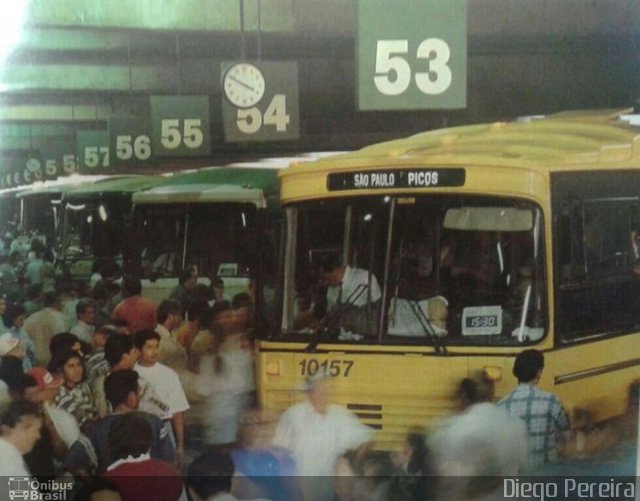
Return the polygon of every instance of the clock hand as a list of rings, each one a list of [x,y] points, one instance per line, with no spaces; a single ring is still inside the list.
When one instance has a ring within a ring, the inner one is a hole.
[[[255,89],[251,86],[244,82],[238,79],[232,75],[229,75],[229,78],[234,81],[240,85],[253,92],[255,92]]]

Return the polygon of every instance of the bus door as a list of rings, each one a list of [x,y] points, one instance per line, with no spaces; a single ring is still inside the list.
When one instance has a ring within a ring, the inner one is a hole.
[[[556,268],[555,348],[546,354],[542,385],[568,403],[569,411],[578,408],[588,411],[592,418],[599,421],[621,413],[626,409],[628,389],[631,382],[638,379],[640,363],[640,349],[637,332],[640,325],[640,250],[638,237],[640,225],[640,201],[637,196],[612,196],[603,198],[568,199],[557,207],[554,232],[557,241]]]

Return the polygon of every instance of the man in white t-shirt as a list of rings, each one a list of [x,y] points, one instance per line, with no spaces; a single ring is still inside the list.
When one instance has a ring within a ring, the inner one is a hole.
[[[184,458],[184,412],[190,408],[183,388],[176,372],[158,361],[160,354],[160,335],[153,330],[143,330],[136,333],[134,340],[136,346],[140,352],[138,361],[134,368],[142,378],[144,378],[157,394],[168,406],[166,414],[161,416],[175,440],[176,450],[176,460],[180,465]]]
[[[40,408],[34,403],[24,400],[16,400],[3,404],[0,410],[0,477],[31,477],[22,456],[31,451],[40,437],[40,430],[42,426],[42,420],[40,416]]]

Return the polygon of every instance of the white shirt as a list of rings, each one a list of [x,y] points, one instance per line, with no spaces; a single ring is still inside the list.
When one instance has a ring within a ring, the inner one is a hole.
[[[335,470],[338,459],[348,451],[356,448],[372,439],[373,430],[358,421],[357,417],[345,408],[337,405],[330,405],[325,414],[319,414],[309,402],[304,402],[291,407],[284,412],[277,427],[273,441],[274,445],[286,448],[292,452],[297,468],[297,474],[301,476],[335,476]]]
[[[381,297],[381,291],[375,275],[371,272],[371,282],[369,291],[369,272],[367,270],[346,266],[342,279],[342,284],[329,287],[327,293],[327,299],[330,306],[335,305],[339,298],[341,303],[345,304],[348,302],[357,307],[361,307],[367,305],[369,294],[371,298],[371,302],[377,302]],[[364,286],[361,291],[355,292],[360,285]],[[353,293],[353,298],[349,299]]]
[[[17,476],[24,477],[30,477],[31,475],[27,468],[21,453],[13,444],[2,438],[0,438],[0,476],[3,477]]]
[[[92,337],[95,327],[84,322],[80,320],[78,320],[73,327],[70,332],[76,335],[80,340],[90,344],[92,343]]]
[[[184,391],[177,374],[174,370],[158,362],[150,367],[145,367],[137,363],[134,368],[143,379],[151,386],[157,394],[169,407],[167,414],[161,417],[163,419],[170,419],[174,414],[188,410],[190,407],[187,401]]]

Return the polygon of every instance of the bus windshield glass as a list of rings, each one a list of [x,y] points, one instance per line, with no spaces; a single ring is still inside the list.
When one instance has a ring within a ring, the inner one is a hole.
[[[365,197],[302,204],[289,209],[289,245],[285,278],[284,333],[296,337],[314,335],[337,341],[368,343],[461,345],[512,345],[538,341],[545,335],[547,314],[545,291],[541,211],[531,202],[493,197],[447,196],[411,197]]]
[[[106,200],[68,203],[65,213],[65,222],[62,254],[65,260],[88,259],[93,259],[97,262],[121,261],[123,255],[130,240],[126,235],[125,228],[130,227],[131,218],[130,213],[130,202],[126,200]]]
[[[136,209],[138,217],[141,242],[145,244],[140,253],[143,277],[177,277],[182,268],[196,266],[199,275],[211,277],[216,275],[229,276],[249,276],[255,256],[255,240],[256,208],[252,204],[230,203],[218,203],[214,204],[141,204]]]

